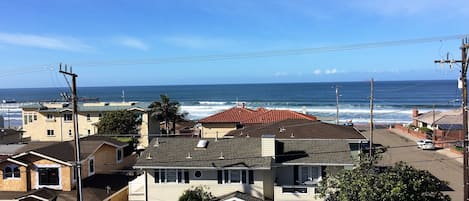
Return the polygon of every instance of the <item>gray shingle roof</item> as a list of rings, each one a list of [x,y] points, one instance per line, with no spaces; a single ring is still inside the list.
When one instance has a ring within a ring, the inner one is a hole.
[[[362,139],[366,139],[362,134],[351,126],[347,126],[331,124],[318,121],[303,120],[286,120],[278,122],[267,124],[263,124],[247,126],[243,129],[239,129],[229,132],[227,135],[235,137],[246,137],[247,134],[251,137],[260,137],[266,134],[274,134],[277,139],[292,139],[292,134],[294,135],[293,139]]]
[[[277,140],[276,147],[276,163],[295,163],[302,164],[300,163],[319,164],[353,164],[349,143],[345,140]]]
[[[262,169],[266,168],[270,169],[272,160],[271,157],[261,157],[261,139],[249,138],[224,139],[216,141],[213,139],[207,139],[208,143],[205,149],[196,148],[199,139],[195,138],[158,138],[159,145],[155,148],[156,139],[154,139],[138,161],[134,167],[139,168],[163,167],[208,168],[257,168]],[[223,155],[224,159],[220,161],[219,157]],[[186,158],[190,152],[191,158]],[[146,159],[150,155],[152,159]]]

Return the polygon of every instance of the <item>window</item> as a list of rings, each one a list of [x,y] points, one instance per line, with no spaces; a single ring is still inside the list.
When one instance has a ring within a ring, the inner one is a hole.
[[[20,171],[19,166],[15,165],[9,165],[5,167],[3,171],[3,178],[5,179],[20,178]]]
[[[37,119],[37,115],[35,114],[33,116],[35,122]]]
[[[98,116],[99,118],[100,120],[102,118],[102,114],[100,112]]]
[[[321,168],[317,166],[301,166],[299,170],[300,179],[300,183],[305,184],[316,184],[320,181],[321,177]]]
[[[122,149],[117,149],[116,152],[116,158],[118,163],[122,162],[123,154],[123,153]]]
[[[59,185],[59,168],[38,168],[38,173],[39,185]]]
[[[28,118],[27,117],[29,116],[25,115],[24,114],[23,121],[24,119],[24,124],[27,125],[28,123]]]
[[[47,130],[47,136],[54,136],[54,130]]]
[[[200,178],[202,175],[201,171],[195,171],[194,175],[196,178]]]
[[[55,117],[51,114],[47,114],[47,120],[53,120],[54,118]]]
[[[91,135],[91,130],[89,128],[87,131],[88,136],[89,135]]]
[[[183,183],[188,184],[189,182],[189,172],[188,170],[174,169],[156,169],[154,172],[155,183],[177,183],[181,184]]]
[[[90,119],[91,115],[89,114],[88,113],[86,117],[87,121],[88,121],[92,120]]]
[[[218,170],[218,175],[217,173],[218,179],[218,183],[220,184],[224,183],[225,184],[234,184],[238,183],[247,184],[245,183],[253,184],[254,174],[252,170],[246,171],[248,170]]]
[[[33,120],[33,115],[29,115],[29,122],[30,124]]]
[[[72,130],[70,128],[68,131],[69,136],[72,136]]]
[[[72,114],[64,114],[64,121],[72,121]]]
[[[94,174],[95,172],[95,162],[94,157],[89,159],[89,164],[88,164],[89,166],[89,170],[88,168],[89,172],[89,176]]]

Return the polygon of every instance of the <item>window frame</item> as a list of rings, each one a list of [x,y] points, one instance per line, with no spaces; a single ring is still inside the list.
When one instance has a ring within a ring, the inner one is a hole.
[[[88,176],[91,176],[95,174],[96,172],[96,163],[94,155],[92,158],[91,156],[88,160]],[[92,163],[92,167],[91,165]],[[91,171],[92,170],[94,171]]]
[[[190,181],[189,170],[185,169],[156,169],[154,170],[155,176],[154,174],[155,179],[154,183],[165,184],[189,184]],[[168,181],[168,172],[170,171],[174,171],[175,175],[175,180]]]
[[[20,166],[12,164],[8,165],[6,165],[3,169],[3,178],[4,180],[11,179],[21,179],[21,173]],[[10,170],[10,174],[9,176],[6,169],[9,168]],[[17,176],[16,177],[16,172],[18,172],[19,175]],[[16,169],[17,171],[15,171]]]
[[[50,137],[54,137],[55,135],[55,131],[52,129],[47,129],[47,136]]]
[[[321,173],[322,169],[321,166],[299,166],[298,170],[298,174],[301,185],[302,184],[307,181],[311,181],[313,185],[314,184],[318,184],[322,179],[322,177]],[[307,173],[306,171],[307,178],[308,179],[304,180],[303,175],[305,170],[303,169],[306,169]],[[316,171],[317,177],[315,178],[314,176],[314,172]]]
[[[253,173],[254,172],[250,173],[249,172],[254,170],[240,169],[237,169],[233,170],[217,170],[222,172],[221,173],[217,173],[218,181],[219,184],[235,184],[251,185],[250,181],[253,181],[254,178],[250,179],[252,173],[252,177],[254,177]],[[239,176],[239,181],[232,181],[233,172],[237,172]],[[220,177],[221,175],[221,179]]]
[[[116,151],[116,161],[117,163],[121,163],[123,160],[123,149],[121,148],[117,148]],[[119,156],[120,154],[120,158],[119,160]]]
[[[71,122],[73,119],[73,114],[69,113],[65,113],[63,114],[64,122]]]

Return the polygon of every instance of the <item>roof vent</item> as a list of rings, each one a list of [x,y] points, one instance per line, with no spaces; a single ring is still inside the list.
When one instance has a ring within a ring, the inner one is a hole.
[[[152,153],[148,153],[145,159],[147,160],[151,160],[152,159],[151,154]]]
[[[196,148],[206,148],[208,143],[208,141],[206,140],[199,140],[196,146]]]
[[[282,127],[280,128],[279,129],[279,133],[282,133],[286,131],[287,130],[283,127]]]
[[[158,147],[160,143],[159,142],[159,138],[156,138],[156,141],[154,145],[152,146],[157,147]]]
[[[295,137],[293,131],[290,136],[292,138],[294,138]]]
[[[192,157],[190,152],[188,152],[188,156],[187,154],[186,159],[191,159]]]
[[[220,151],[220,156],[217,158],[220,160],[224,160],[225,158],[222,151],[221,153]]]
[[[250,138],[250,137],[249,133],[246,133],[246,138]]]

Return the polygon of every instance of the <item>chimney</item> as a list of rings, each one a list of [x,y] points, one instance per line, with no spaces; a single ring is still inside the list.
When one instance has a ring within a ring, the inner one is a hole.
[[[417,120],[414,119],[417,118],[419,116],[419,112],[417,108],[413,108],[412,113],[413,125],[415,126],[419,125],[418,124]]]
[[[270,157],[268,156],[275,158],[275,148],[276,150],[275,143],[275,135],[269,134],[271,135],[262,135],[261,140],[261,156],[264,157]]]

